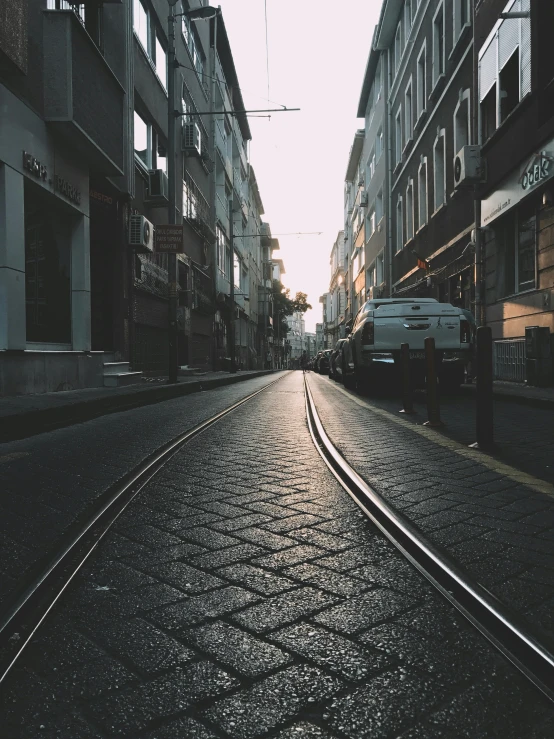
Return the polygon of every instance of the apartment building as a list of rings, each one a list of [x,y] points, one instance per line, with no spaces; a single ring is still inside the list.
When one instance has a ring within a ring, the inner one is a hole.
[[[326,327],[329,336],[330,346],[334,346],[336,342],[339,338],[344,338],[345,332],[344,324],[345,320],[346,302],[346,292],[344,276],[345,250],[344,231],[340,230],[331,250],[330,258],[331,276],[328,293],[329,306],[329,310]]]
[[[481,211],[483,271],[483,319],[491,326],[496,344],[497,374],[508,379],[526,379],[525,340],[526,327],[537,326],[554,335],[554,205],[554,51],[550,31],[554,18],[554,4],[531,0],[482,0],[476,6],[475,25],[476,46],[475,51],[478,79],[474,99],[479,108],[479,138],[483,158],[486,162],[486,182],[481,189]]]
[[[362,155],[364,147],[365,135],[364,129],[359,129],[355,133],[349,155],[345,177],[344,194],[344,274],[346,289],[345,326],[351,326],[353,318],[365,299],[366,294],[365,277],[365,220],[366,206],[363,199],[365,182],[365,175]]]
[[[17,0],[0,28],[0,284],[2,319],[0,323],[0,394],[61,390],[138,381],[140,373],[168,374],[169,285],[168,256],[153,252],[155,226],[168,223],[168,73],[175,72],[176,160],[176,222],[184,225],[184,253],[178,255],[178,364],[206,368],[221,367],[228,354],[229,322],[236,321],[238,356],[242,367],[263,365],[261,353],[269,328],[259,323],[259,287],[267,265],[261,244],[261,197],[246,154],[250,131],[244,107],[222,14],[200,21],[189,14],[207,4],[203,1],[182,2],[183,15],[175,19],[176,70],[168,70],[168,4],[162,0],[124,0],[119,3],[72,4],[63,0]],[[230,301],[230,277],[235,278],[235,304]]]

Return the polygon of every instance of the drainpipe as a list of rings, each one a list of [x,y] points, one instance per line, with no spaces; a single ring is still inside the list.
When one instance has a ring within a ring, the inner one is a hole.
[[[475,318],[477,327],[485,325],[486,321],[485,308],[483,298],[483,268],[482,261],[483,257],[481,223],[481,202],[478,184],[474,188],[474,232],[475,254],[475,269],[474,273],[475,287]],[[479,89],[478,56],[475,27],[476,12],[474,3],[472,3],[473,11],[473,88],[474,92],[473,99],[472,122],[472,141],[474,145],[479,145]]]

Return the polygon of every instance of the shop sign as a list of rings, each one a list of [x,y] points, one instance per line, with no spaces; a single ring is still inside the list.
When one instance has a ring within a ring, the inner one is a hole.
[[[114,202],[114,198],[98,191],[93,190],[89,190],[89,196],[94,199],[104,204],[112,206]]]
[[[39,160],[24,150],[23,153],[23,168],[28,171],[36,177],[44,181],[46,181],[48,177],[47,170],[46,166],[42,164]]]
[[[163,225],[156,225],[154,240],[154,248],[155,252],[169,254],[174,254],[183,253],[183,225],[173,224],[167,224]]]
[[[55,190],[59,192],[76,204],[80,206],[81,200],[81,192],[70,183],[66,180],[58,175],[54,175],[54,186]]]
[[[554,174],[554,141],[551,141],[544,150],[534,154],[533,157],[506,179],[500,188],[482,201],[482,207],[481,226],[486,226],[518,203],[542,183],[550,179]]]

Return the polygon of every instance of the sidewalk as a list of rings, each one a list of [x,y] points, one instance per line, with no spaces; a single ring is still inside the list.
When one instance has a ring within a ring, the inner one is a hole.
[[[179,377],[177,384],[167,385],[167,376],[156,378],[145,378],[141,384],[118,388],[94,388],[61,392],[0,398],[0,443],[23,438],[55,428],[81,422],[109,413],[125,410],[163,401],[201,391],[215,388],[270,374],[273,370],[258,370],[256,371],[242,371],[232,375],[226,372],[208,372],[201,375]]]
[[[515,402],[537,407],[554,409],[554,387],[550,387],[542,388],[529,386],[523,383],[510,382],[506,381],[494,381],[493,386],[493,390],[494,396]],[[465,392],[475,393],[476,388],[475,383],[461,386]]]

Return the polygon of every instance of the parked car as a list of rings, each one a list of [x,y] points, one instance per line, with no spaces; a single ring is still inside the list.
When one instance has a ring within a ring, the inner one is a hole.
[[[318,372],[319,372],[319,362],[321,357],[323,353],[322,351],[319,351],[313,361],[313,371]]]
[[[437,356],[437,373],[441,384],[449,391],[463,384],[465,367],[470,358],[471,327],[460,308],[428,298],[414,298],[396,299],[368,300],[361,308],[356,316],[349,340],[349,351],[342,353],[348,358],[345,364],[346,374],[344,380],[346,386],[370,386],[375,380],[379,369],[398,369],[400,360],[400,344],[409,343],[412,379],[415,385],[422,385],[425,377],[425,360],[424,341],[426,337],[434,337]]]
[[[334,348],[331,353],[330,360],[329,377],[334,380],[340,382],[342,381],[343,368],[342,363],[343,358],[342,353],[342,347],[347,341],[347,339],[339,339],[336,343]]]
[[[322,351],[319,359],[318,366],[318,370],[320,374],[328,374],[330,366],[330,360],[331,350],[327,349]]]

